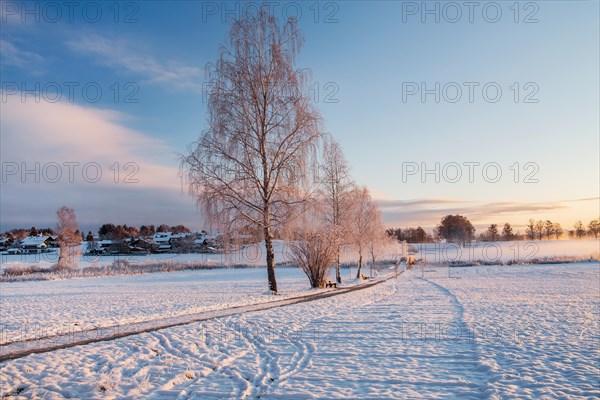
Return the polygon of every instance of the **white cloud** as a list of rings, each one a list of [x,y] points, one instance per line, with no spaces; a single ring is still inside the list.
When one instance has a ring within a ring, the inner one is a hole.
[[[112,165],[115,161],[120,163],[135,162],[141,171],[137,174],[141,185],[171,189],[178,186],[173,181],[177,173],[176,167],[160,165],[162,160],[175,159],[174,153],[161,141],[129,129],[120,124],[126,116],[115,111],[90,108],[64,102],[52,103],[41,101],[37,104],[32,96],[23,103],[19,95],[11,95],[3,102],[2,141],[3,160],[9,160],[13,157],[30,162],[36,161],[45,163],[54,161],[59,162],[96,162],[102,165]],[[110,179],[107,178],[101,182],[110,183]]]
[[[44,58],[38,54],[32,52],[21,50],[12,43],[4,39],[0,39],[0,59],[1,65],[5,67],[8,66],[24,69],[35,75],[41,75],[47,72],[43,65],[44,61]]]
[[[54,210],[63,205],[74,207],[83,222],[92,223],[111,220],[134,224],[158,222],[198,224],[190,220],[198,220],[193,200],[183,193],[178,175],[176,154],[162,141],[127,128],[122,123],[127,116],[114,111],[88,108],[73,104],[27,101],[22,103],[19,95],[12,95],[2,102],[2,140],[1,147],[3,192],[0,210],[2,224],[14,225],[35,223],[41,220],[54,220]],[[97,171],[101,171],[101,177],[97,177]],[[25,169],[33,172],[23,174]],[[115,162],[119,166],[117,175]]]
[[[124,69],[132,73],[143,77],[153,83],[168,85],[172,88],[180,90],[201,90],[202,72],[200,68],[185,65],[172,61],[159,61],[155,57],[140,50],[132,44],[124,40],[112,40],[96,35],[87,35],[75,40],[68,41],[67,46],[72,50],[95,57],[98,63],[120,70]]]

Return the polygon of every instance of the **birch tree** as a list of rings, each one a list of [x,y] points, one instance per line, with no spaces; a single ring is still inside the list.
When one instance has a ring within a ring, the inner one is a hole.
[[[81,253],[79,246],[81,241],[81,237],[78,231],[78,225],[75,212],[73,209],[66,207],[61,207],[57,212],[58,221],[57,230],[57,239],[59,246],[59,257],[55,268],[58,270],[72,269],[76,267],[78,259]]]
[[[373,241],[377,234],[378,229],[382,227],[380,215],[376,206],[372,201],[369,191],[366,187],[360,187],[353,190],[351,196],[351,215],[349,227],[349,237],[359,256],[358,265],[358,269],[356,277],[360,279],[363,257],[364,253],[368,245]]]
[[[323,217],[330,230],[333,241],[333,249],[335,253],[336,266],[336,279],[337,283],[342,283],[340,267],[340,252],[341,245],[348,232],[348,224],[350,193],[354,185],[350,175],[349,168],[340,145],[331,138],[324,144],[323,151],[323,164],[321,165],[319,178],[321,189],[326,205]]]
[[[375,229],[373,237],[371,241],[368,245],[368,249],[372,264],[376,263],[378,257],[382,255],[395,241],[386,233],[386,229],[380,219],[377,221],[379,225],[374,227]]]
[[[188,154],[181,157],[181,166],[191,192],[209,222],[218,222],[221,228],[230,232],[241,226],[254,226],[262,231],[266,252],[268,284],[271,293],[277,293],[273,244],[274,229],[299,213],[311,195],[307,187],[308,167],[313,161],[321,135],[319,128],[320,116],[305,93],[306,73],[295,68],[295,60],[304,41],[294,18],[290,18],[282,25],[263,7],[251,19],[241,18],[233,21],[229,34],[228,43],[221,48],[217,63],[207,66],[207,74],[210,79],[208,94],[208,127],[197,141],[191,145]]]

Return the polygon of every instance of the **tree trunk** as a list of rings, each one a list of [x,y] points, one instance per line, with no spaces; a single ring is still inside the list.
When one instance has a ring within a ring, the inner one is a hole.
[[[272,236],[269,225],[264,228],[265,241],[266,253],[267,269],[269,290],[274,294],[277,294],[277,286],[275,274],[275,265],[274,252],[272,242]]]
[[[59,248],[59,256],[57,262],[56,267],[58,270],[62,270],[64,266],[64,259],[63,252],[62,248]]]
[[[356,278],[359,279],[361,275],[362,259],[362,253],[359,253],[359,264]]]
[[[338,284],[340,284],[342,283],[340,265],[340,251],[338,247],[337,255],[336,272],[336,280]]]

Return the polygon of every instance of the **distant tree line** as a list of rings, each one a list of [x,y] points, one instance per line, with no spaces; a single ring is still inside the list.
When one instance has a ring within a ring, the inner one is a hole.
[[[47,227],[45,228],[38,228],[34,226],[28,229],[22,228],[16,228],[6,231],[0,235],[0,237],[7,237],[7,244],[11,245],[12,244],[20,241],[26,237],[31,236],[55,236],[59,233],[55,229]],[[75,234],[83,241],[83,234],[77,228]]]
[[[433,236],[425,231],[422,227],[418,226],[417,228],[407,227],[409,228],[390,228],[386,230],[386,233],[389,237],[394,238],[400,242],[405,241],[408,243],[421,243],[432,242],[434,241]]]
[[[49,236],[54,235],[54,230],[51,228],[41,228],[31,227],[30,229],[20,228],[16,228],[6,231],[1,235],[8,238],[13,241],[18,241],[28,236],[33,236],[42,235]]]
[[[514,232],[513,228],[510,223],[506,222],[503,226],[501,232],[499,229],[499,225],[495,224],[491,224],[485,231],[478,236],[479,241],[489,242],[500,241],[509,241],[524,240],[526,237],[518,232]]]
[[[575,222],[572,230],[564,230],[560,223],[554,222],[550,220],[538,220],[530,219],[527,224],[524,234],[514,233],[510,224],[505,222],[502,232],[499,232],[499,227],[495,224],[491,224],[484,233],[479,236],[479,241],[491,241],[532,240],[557,240],[567,235],[569,239],[581,239],[585,237],[591,237],[598,238],[600,231],[600,219],[591,220],[586,227],[581,221]]]
[[[190,229],[183,225],[170,226],[165,224],[160,224],[156,229],[154,225],[143,225],[138,228],[134,226],[128,226],[127,224],[117,225],[110,223],[106,223],[101,226],[97,232],[100,239],[119,240],[129,238],[134,238],[142,236],[152,236],[157,232],[170,232],[174,234],[191,232]],[[39,228],[34,226],[28,229],[22,228],[16,228],[3,232],[0,236],[8,238],[8,243],[11,244],[19,241],[28,236],[54,236],[58,234],[57,230],[49,227]],[[94,240],[94,234],[90,231],[86,234],[77,228],[73,233],[82,241],[90,241]]]
[[[565,231],[559,223],[548,220],[537,220],[531,219],[527,222],[525,233],[514,232],[510,223],[505,222],[501,230],[499,224],[490,224],[485,231],[477,236],[477,240],[486,242],[527,240],[560,239],[566,234],[571,239],[580,239],[587,237],[599,238],[600,232],[600,219],[591,220],[586,226],[580,221],[575,222],[572,230]],[[423,243],[443,240],[454,243],[466,243],[475,239],[475,229],[471,222],[465,217],[460,215],[446,215],[435,228],[432,235],[428,234],[423,228],[391,228],[386,231],[387,235],[401,242],[414,243]]]
[[[551,220],[536,220],[530,219],[526,227],[526,237],[530,240],[541,240],[545,238],[549,240],[552,239],[558,239],[564,234],[564,230],[559,223],[552,222]]]
[[[183,233],[189,233],[191,230],[183,225],[169,226],[165,224],[161,224],[156,229],[154,225],[143,225],[138,228],[134,226],[128,226],[127,224],[121,225],[115,225],[111,223],[108,223],[101,226],[98,231],[98,236],[102,239],[118,240],[126,238],[134,238],[142,236],[152,236],[158,232],[170,232],[174,234]],[[91,232],[87,234],[90,236]]]
[[[553,223],[552,221],[548,220],[543,221],[530,219],[526,227],[526,236],[529,240],[558,239],[566,233],[570,239],[581,239],[585,237],[589,237],[598,238],[600,231],[600,220],[598,219],[591,220],[587,225],[587,228],[580,219],[574,223],[572,230],[565,231],[559,223]]]

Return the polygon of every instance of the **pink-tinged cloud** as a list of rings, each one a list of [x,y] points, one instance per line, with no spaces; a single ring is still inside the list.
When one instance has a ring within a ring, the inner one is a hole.
[[[89,108],[67,103],[50,103],[42,101],[36,103],[33,97],[22,103],[19,95],[5,97],[7,101],[3,103],[2,138],[2,150],[3,162],[26,162],[32,165],[36,162],[43,164],[54,162],[61,164],[68,163],[78,163],[82,165],[89,163],[98,163],[102,168],[103,175],[98,184],[114,185],[114,172],[108,168],[118,162],[122,167],[127,163],[135,164],[126,171],[121,167],[122,173],[132,173],[131,180],[137,180],[136,184],[140,186],[174,190],[178,190],[180,186],[177,176],[176,155],[162,141],[142,134],[121,125],[126,116],[114,111]],[[163,165],[158,160],[162,162],[172,160],[172,165]],[[139,171],[133,173],[134,168]]]
[[[85,35],[78,38],[70,40],[66,43],[69,48],[77,53],[86,55],[95,59],[97,63],[122,71],[127,71],[152,83],[165,84],[173,89],[202,91],[202,70],[196,67],[182,64],[174,61],[165,61],[157,59],[146,51],[140,50],[140,45],[136,43],[131,43],[123,39],[111,39],[97,35]]]
[[[125,127],[123,123],[129,117],[111,110],[104,110],[67,103],[35,102],[33,98],[28,98],[23,103],[19,95],[3,97],[1,126],[2,132],[1,154],[2,158],[2,224],[20,225],[20,221],[54,221],[54,210],[64,204],[80,210],[80,219],[85,222],[110,221],[118,222],[117,218],[128,217],[123,223],[136,224],[163,221],[167,223],[185,223],[199,225],[193,200],[183,193],[178,175],[177,156],[163,141]],[[115,162],[119,166],[117,175]]]

